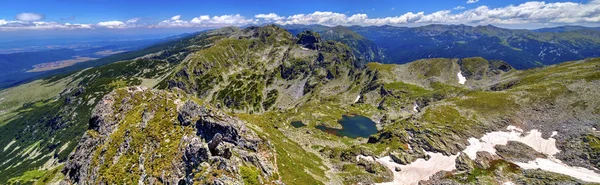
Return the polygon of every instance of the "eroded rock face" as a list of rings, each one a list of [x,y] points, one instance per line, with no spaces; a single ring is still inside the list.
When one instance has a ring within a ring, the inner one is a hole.
[[[297,43],[304,46],[306,48],[310,49],[315,50],[319,49],[319,45],[321,41],[321,39],[318,33],[311,31],[304,31],[297,36],[299,40],[298,41]]]
[[[244,180],[240,173],[240,166],[251,166],[253,170],[258,168],[259,180],[264,183],[277,180],[272,178],[277,172],[272,161],[267,160],[274,154],[266,147],[260,147],[264,150],[259,152],[259,146],[265,143],[251,130],[246,127],[244,122],[213,109],[188,100],[182,105],[176,95],[163,91],[134,88],[118,89],[109,94],[95,107],[88,132],[82,138],[76,149],[70,156],[62,172],[67,176],[62,184],[152,184],[156,183],[177,184],[190,184],[198,182],[202,184],[243,184]]]

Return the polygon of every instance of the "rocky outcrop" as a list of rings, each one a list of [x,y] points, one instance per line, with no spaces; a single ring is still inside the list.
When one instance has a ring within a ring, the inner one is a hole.
[[[128,184],[152,184],[156,183],[177,184],[192,184],[198,182],[202,184],[242,184],[245,180],[240,171],[240,166],[250,166],[259,170],[259,181],[264,183],[277,180],[272,177],[277,174],[273,162],[267,159],[274,156],[268,146],[258,147],[266,144],[251,130],[246,127],[244,122],[221,112],[189,100],[184,103],[175,95],[168,92],[131,87],[117,90],[105,96],[95,108],[90,123],[89,130],[83,137],[62,171],[66,177],[63,184],[105,184],[109,183]]]
[[[297,35],[298,39],[297,44],[299,44],[306,48],[314,50],[318,50],[321,42],[321,39],[319,34],[315,32],[311,31],[305,31]]]
[[[522,162],[524,163],[535,160],[537,158],[546,158],[547,156],[539,152],[527,145],[520,142],[514,141],[508,141],[508,145],[497,145],[494,147],[496,150],[496,154],[505,159],[511,161],[518,162]]]
[[[468,155],[464,153],[460,153],[460,154],[456,160],[456,169],[460,171],[470,171],[474,170],[476,166],[475,162],[471,159],[470,159]]]

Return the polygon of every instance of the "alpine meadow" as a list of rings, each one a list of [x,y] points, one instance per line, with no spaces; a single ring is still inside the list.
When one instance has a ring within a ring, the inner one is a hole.
[[[7,0],[0,13],[0,184],[15,185],[201,184],[222,185],[309,185],[318,184],[437,185],[488,184],[493,185],[600,184],[600,0],[558,1],[425,0],[421,1],[309,0],[294,2],[259,0],[191,1],[134,0],[28,1]]]

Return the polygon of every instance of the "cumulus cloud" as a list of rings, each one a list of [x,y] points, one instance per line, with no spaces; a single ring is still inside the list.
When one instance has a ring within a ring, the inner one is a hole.
[[[462,6],[458,6],[452,9],[455,10],[462,10],[466,8]]]
[[[155,25],[149,27],[159,27],[163,28],[174,27],[210,27],[233,26],[238,26],[257,23],[255,19],[248,19],[238,14],[233,15],[226,15],[216,16],[202,15],[198,17],[195,17],[189,21],[181,20],[179,15],[175,16],[168,20],[165,20]]]
[[[92,25],[88,24],[74,24],[68,23],[48,22],[36,21],[32,22],[20,21],[12,21],[0,20],[0,31],[8,31],[31,30],[39,30],[60,29],[64,30],[81,29],[92,29],[93,27]]]
[[[125,26],[125,23],[120,21],[107,21],[105,22],[100,22],[96,25],[103,27],[110,28],[121,28]]]
[[[600,0],[593,0],[587,3],[564,2],[550,3],[535,1],[528,2],[517,5],[513,5],[497,8],[490,8],[486,6],[482,6],[472,9],[468,9],[458,13],[454,13],[450,10],[442,10],[427,14],[423,12],[409,12],[398,16],[377,18],[370,18],[365,14],[359,14],[349,15],[333,12],[322,12],[318,11],[311,14],[300,14],[289,16],[284,19],[275,22],[279,24],[312,24],[335,25],[396,25],[419,24],[431,24],[435,23],[446,24],[527,24],[535,23],[544,24],[550,23],[555,24],[582,23],[600,23]],[[460,6],[452,10],[464,9],[465,8]]]
[[[127,19],[126,23],[135,23],[139,21],[141,19],[139,18],[133,18],[128,20]]]
[[[151,26],[154,27],[190,27],[190,25],[188,21],[180,20],[181,16],[182,15],[176,15],[167,20],[165,20],[159,23],[155,26]]]
[[[122,21],[111,21],[99,22],[96,26],[98,27],[115,29],[132,28],[136,27],[140,27],[140,25],[135,24],[141,19],[139,18],[133,18],[124,22]]]
[[[469,0],[465,3],[470,4],[477,3],[479,0]]]
[[[557,2],[549,3],[542,1],[531,1],[518,4],[495,8],[491,8],[487,6],[480,6],[470,9],[460,6],[450,9],[427,13],[423,12],[410,12],[388,17],[370,17],[365,13],[352,14],[335,12],[319,11],[311,13],[285,16],[274,13],[258,14],[248,18],[238,14],[219,15],[215,16],[203,15],[184,20],[181,15],[176,15],[158,23],[150,24],[138,24],[140,18],[134,18],[127,20],[116,20],[102,21],[96,24],[84,24],[49,22],[43,22],[44,16],[39,14],[31,13],[22,13],[16,16],[14,20],[0,19],[0,30],[47,29],[83,29],[106,28],[118,29],[138,27],[161,28],[184,27],[207,27],[239,26],[253,24],[275,23],[280,24],[320,24],[329,26],[342,25],[360,25],[364,26],[379,25],[385,25],[408,26],[430,24],[458,24],[481,25],[487,24],[504,25],[563,25],[567,24],[594,25],[600,24],[600,0],[591,0],[585,3],[567,2]],[[476,3],[477,0],[470,0]]]
[[[271,13],[267,14],[261,14],[255,15],[255,18],[268,20],[272,20],[277,21],[285,19],[285,17],[278,16],[278,15],[274,13]]]
[[[29,22],[33,21],[37,21],[41,20],[45,18],[44,15],[35,13],[20,13],[15,16],[15,19],[21,21]]]

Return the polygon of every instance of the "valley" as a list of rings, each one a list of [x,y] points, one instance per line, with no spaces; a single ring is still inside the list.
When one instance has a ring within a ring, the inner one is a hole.
[[[543,65],[533,68],[532,59],[512,60],[455,52],[451,54],[428,57],[396,52],[382,41],[391,38],[402,40],[404,36],[376,35],[383,33],[405,34],[404,28],[368,27],[325,27],[303,28],[270,24],[262,26],[228,27],[202,32],[134,52],[102,64],[30,82],[0,91],[0,184],[256,184],[538,184],[589,184],[600,183],[600,118],[600,59],[583,55],[543,60]],[[441,35],[449,34],[446,29],[496,29],[488,27],[433,26],[418,29],[440,29]],[[388,62],[397,58],[400,54],[405,61]],[[511,48],[519,44],[508,38]],[[483,41],[473,38],[466,45]],[[413,52],[405,47],[402,52]]]

